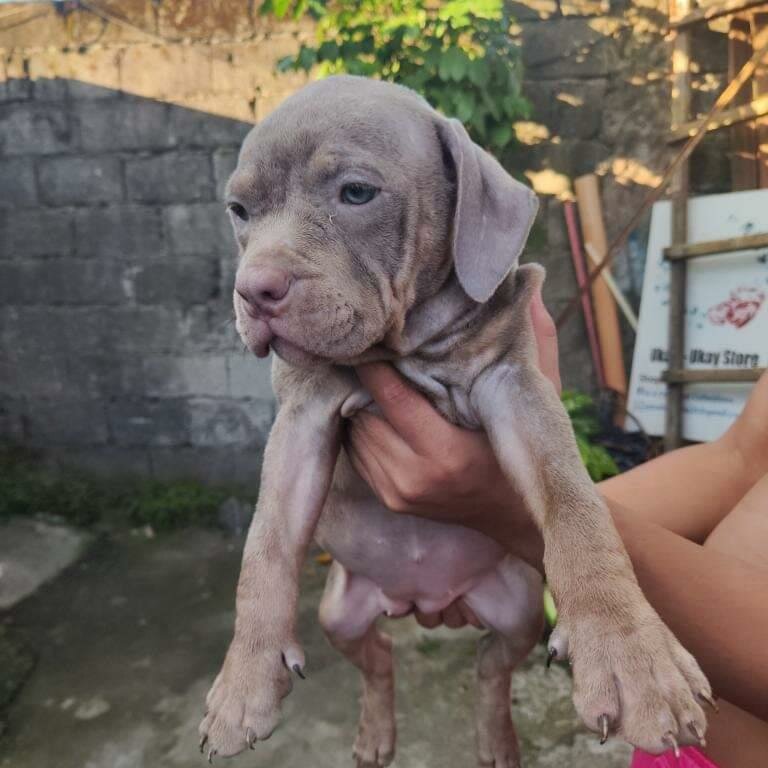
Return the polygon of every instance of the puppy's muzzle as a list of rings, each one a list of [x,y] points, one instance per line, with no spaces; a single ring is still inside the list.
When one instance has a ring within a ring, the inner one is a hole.
[[[253,317],[275,316],[281,312],[287,305],[293,280],[292,274],[280,268],[269,266],[250,266],[241,268],[238,272],[235,283],[235,289],[243,301],[247,312]]]

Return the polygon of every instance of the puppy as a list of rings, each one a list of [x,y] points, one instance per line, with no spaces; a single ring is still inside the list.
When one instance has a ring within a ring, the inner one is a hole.
[[[304,656],[295,631],[300,566],[313,539],[334,557],[320,611],[320,622],[331,643],[362,672],[364,693],[354,752],[359,768],[386,766],[395,754],[392,643],[375,625],[379,615],[437,614],[450,605],[490,633],[480,642],[478,666],[477,746],[480,765],[517,768],[521,761],[510,712],[510,675],[542,634],[542,580],[539,572],[477,531],[390,512],[355,472],[341,445],[343,418],[371,404],[352,367],[365,361],[388,360],[453,423],[486,431],[503,471],[522,497],[543,538],[545,572],[560,613],[550,653],[571,660],[575,705],[586,726],[604,737],[613,732],[653,754],[702,737],[707,723],[699,702],[712,696],[704,675],[644,598],[605,505],[583,467],[567,416],[552,385],[538,371],[528,303],[544,278],[541,266],[517,266],[537,209],[537,198],[472,141],[458,121],[444,118],[415,93],[396,85],[354,77],[333,77],[311,85],[290,98],[247,136],[226,195],[240,255],[234,297],[238,333],[257,357],[274,350],[273,382],[280,408],[265,451],[260,496],[245,546],[237,594],[234,637],[209,695],[200,735],[208,756],[232,756],[272,734],[294,672],[303,677]]]

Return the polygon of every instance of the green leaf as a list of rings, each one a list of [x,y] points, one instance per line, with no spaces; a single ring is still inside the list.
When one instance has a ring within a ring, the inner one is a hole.
[[[473,94],[469,91],[458,90],[454,96],[455,112],[455,116],[463,123],[469,122],[476,108],[476,103]]]
[[[505,147],[509,143],[512,138],[513,132],[510,125],[503,124],[495,127],[491,134],[491,140],[494,146],[501,148]]]
[[[279,18],[283,18],[286,14],[289,9],[291,4],[291,0],[270,0],[272,8],[273,14]]]
[[[478,58],[471,60],[468,66],[468,72],[469,78],[474,85],[480,87],[486,85],[490,78],[490,71],[487,63],[484,58]]]
[[[317,63],[317,52],[315,49],[304,46],[302,46],[296,59],[297,65],[300,68],[308,71]]]

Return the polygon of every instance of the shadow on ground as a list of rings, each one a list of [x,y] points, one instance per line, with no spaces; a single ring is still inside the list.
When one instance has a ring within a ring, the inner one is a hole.
[[[32,647],[39,659],[35,670],[9,712],[7,733],[0,745],[0,765],[4,768],[165,768],[204,766],[195,735],[205,695],[230,636],[235,585],[242,542],[211,531],[193,530],[152,539],[127,533],[99,541],[77,565],[6,615],[6,625]],[[428,633],[409,620],[390,622],[398,650],[398,768],[453,768],[475,766],[472,723],[474,631]],[[267,743],[227,764],[263,768],[338,768],[352,765],[351,751],[357,716],[358,679],[355,671],[325,643],[314,616],[326,569],[312,562],[306,566],[299,631],[307,652],[309,680],[297,684],[285,705],[283,724]],[[570,702],[570,681],[565,669],[545,671],[540,647],[516,677],[514,692],[516,717],[526,768],[627,768],[629,751],[619,743],[601,746],[579,727]]]

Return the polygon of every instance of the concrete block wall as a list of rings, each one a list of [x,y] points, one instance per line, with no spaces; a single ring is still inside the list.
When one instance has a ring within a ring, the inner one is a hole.
[[[52,457],[102,472],[137,472],[163,477],[193,476],[210,481],[255,484],[260,452],[274,413],[268,366],[242,353],[231,320],[230,297],[235,266],[234,248],[222,204],[223,188],[246,130],[305,81],[300,75],[275,75],[274,61],[294,49],[309,29],[265,20],[254,1],[99,0],[102,16],[83,10],[64,16],[32,6],[3,6],[17,12],[12,28],[0,25],[0,442],[15,441],[45,448]],[[595,171],[601,174],[608,235],[615,234],[663,169],[670,154],[663,141],[668,125],[668,52],[663,39],[666,16],[663,0],[525,0],[514,4],[525,65],[525,91],[533,106],[532,117],[515,126],[521,142],[518,169],[542,196],[541,213],[526,255],[548,267],[545,301],[557,313],[576,291],[560,203],[575,175]],[[578,315],[561,332],[561,360],[565,385],[590,390],[595,386],[583,326]],[[725,60],[722,34],[696,45],[699,108],[715,95]],[[700,155],[691,173],[704,166],[702,191],[709,191],[726,156],[718,147]],[[624,256],[617,261],[616,275],[626,290],[635,290]]]

